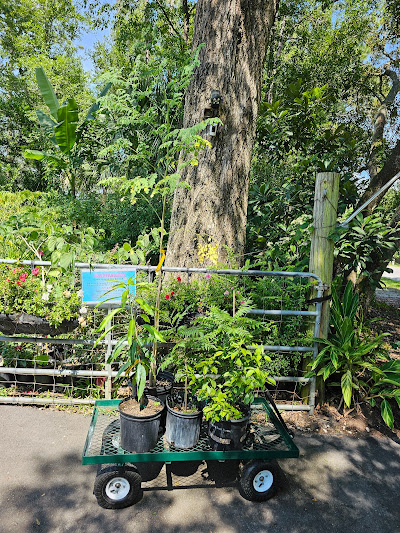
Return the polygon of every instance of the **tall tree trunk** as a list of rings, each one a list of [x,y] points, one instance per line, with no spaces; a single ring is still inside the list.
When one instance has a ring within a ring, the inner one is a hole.
[[[178,188],[175,193],[166,261],[167,265],[197,266],[220,263],[228,264],[232,253],[236,263],[240,263],[243,257],[245,242],[250,166],[260,99],[263,67],[268,40],[280,0],[198,0],[194,25],[194,49],[204,42],[199,56],[200,65],[195,71],[186,95],[184,119],[184,127],[189,127],[203,120],[205,116],[205,110],[211,107],[211,90],[218,90],[223,97],[217,114],[222,121],[215,136],[204,134],[212,145],[199,155],[198,166],[188,167],[182,174],[182,180],[188,183],[190,188]]]
[[[392,86],[386,97],[379,107],[375,120],[374,129],[369,158],[367,165],[370,181],[369,185],[360,200],[358,205],[362,205],[398,172],[400,168],[400,140],[396,145],[382,167],[381,162],[384,139],[384,131],[387,124],[388,114],[389,109],[393,104],[400,90],[400,81],[395,71],[386,66],[384,74],[392,80]],[[366,209],[366,213],[370,214],[379,203],[387,191],[385,191],[369,204]]]

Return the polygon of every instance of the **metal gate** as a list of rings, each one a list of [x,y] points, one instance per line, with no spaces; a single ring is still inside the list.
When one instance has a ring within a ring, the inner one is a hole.
[[[11,343],[29,344],[40,346],[47,345],[53,347],[61,346],[63,351],[74,354],[83,352],[87,364],[78,361],[78,368],[74,368],[71,357],[52,357],[53,368],[45,368],[36,360],[29,366],[6,366],[4,355],[0,362],[0,403],[39,404],[45,405],[54,404],[93,404],[100,396],[109,400],[112,396],[113,379],[118,372],[109,365],[107,361],[117,340],[109,334],[99,345],[105,353],[93,361],[93,347],[96,339],[82,338],[50,338],[46,337],[13,335],[0,337],[0,342],[3,348]],[[199,268],[163,267],[161,272],[187,275],[188,282],[192,275],[253,277],[286,280],[307,280],[318,299],[323,296],[324,286],[317,275],[307,272],[261,271],[253,270],[232,270]],[[319,337],[322,304],[318,301],[313,309],[252,309],[251,313],[271,320],[276,319],[282,320],[286,317],[300,317],[313,321],[313,338]],[[274,376],[277,383],[290,383],[298,385],[310,384],[310,391],[307,404],[299,401],[288,403],[278,403],[278,407],[283,410],[301,410],[313,412],[315,405],[315,377],[311,377],[299,376]],[[263,347],[266,351],[276,354],[308,354],[312,358],[317,357],[318,345],[314,340],[311,345],[290,345],[268,344]],[[111,270],[127,268],[128,265],[75,263],[76,269]],[[22,264],[32,266],[50,266],[50,262],[40,261],[23,261],[0,259],[0,263],[13,264]],[[86,395],[77,393],[77,383],[83,379],[87,385],[91,383],[97,384],[93,392]],[[153,279],[156,267],[139,265],[134,267],[138,272],[147,273],[149,282]],[[31,390],[13,395],[9,392],[14,384],[15,389],[24,382],[32,385]],[[67,380],[62,385],[68,394],[57,394],[58,381]],[[42,390],[44,386],[45,392],[34,394],[36,389]]]

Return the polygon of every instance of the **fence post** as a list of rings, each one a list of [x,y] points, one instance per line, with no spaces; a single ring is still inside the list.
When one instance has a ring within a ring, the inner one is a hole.
[[[334,248],[334,241],[328,238],[330,234],[336,226],[339,195],[340,174],[333,172],[325,172],[323,173],[318,173],[316,177],[313,219],[314,217],[314,228],[311,238],[311,245],[309,271],[319,276],[324,286],[324,291],[323,296],[328,296],[331,292],[331,288],[333,272]],[[321,323],[318,337],[326,339],[328,335],[329,323],[330,303],[328,299],[322,303]],[[323,403],[324,389],[322,379],[317,385],[319,393],[319,402]],[[310,393],[310,386],[305,386],[302,393],[303,398],[307,398]],[[310,358],[304,360],[303,368],[305,371],[310,361]],[[313,290],[312,299],[316,296],[316,290]]]
[[[112,368],[111,364],[107,362],[112,353],[112,333],[109,331],[106,335],[105,339],[106,341],[106,349],[105,370],[109,373],[105,381],[105,399],[111,399],[112,391],[112,378],[111,374]],[[111,307],[107,307],[107,314],[110,314],[111,310]],[[109,326],[104,326],[107,327]]]

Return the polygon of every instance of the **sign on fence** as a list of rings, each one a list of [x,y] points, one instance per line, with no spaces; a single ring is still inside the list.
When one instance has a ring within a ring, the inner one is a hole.
[[[82,270],[82,288],[83,292],[82,303],[88,306],[95,306],[106,300],[103,307],[114,307],[120,305],[122,293],[126,289],[122,288],[113,288],[116,284],[123,283],[127,283],[130,279],[130,294],[134,296],[136,292],[136,269],[128,270]]]

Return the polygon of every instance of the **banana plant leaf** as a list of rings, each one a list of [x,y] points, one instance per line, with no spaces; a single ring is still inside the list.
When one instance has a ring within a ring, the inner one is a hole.
[[[39,121],[40,125],[44,132],[50,139],[53,143],[53,144],[57,146],[56,136],[55,138],[54,130],[57,124],[53,119],[40,110],[36,110],[36,114]]]
[[[76,102],[73,98],[69,98],[66,103],[59,108],[57,112],[58,122],[55,128],[55,136],[59,147],[62,152],[66,154],[69,154],[76,141],[76,131],[78,124],[78,107]]]
[[[66,168],[67,166],[66,162],[60,158],[52,155],[45,152],[34,150],[27,150],[23,152],[24,158],[30,159],[39,160],[37,161],[45,160],[53,164],[59,168]]]
[[[56,96],[53,88],[45,73],[43,67],[35,68],[36,77],[39,88],[43,98],[46,104],[49,108],[51,114],[57,121],[58,119],[57,112],[60,107]]]
[[[84,130],[87,126],[90,121],[94,119],[94,115],[100,107],[100,102],[96,101],[90,108],[84,120],[81,125],[77,128],[76,135],[76,142],[79,142],[81,136]],[[112,82],[108,82],[101,92],[99,98],[104,97],[112,86]]]

